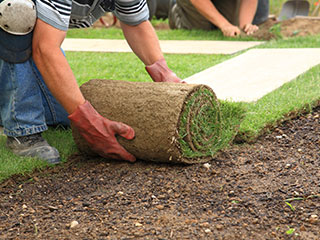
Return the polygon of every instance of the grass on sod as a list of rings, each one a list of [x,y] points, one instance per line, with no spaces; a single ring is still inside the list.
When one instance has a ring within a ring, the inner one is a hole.
[[[221,102],[222,115],[225,120],[224,124],[230,126],[235,126],[239,125],[239,116],[243,109],[245,109],[245,115],[238,132],[238,139],[249,141],[253,140],[262,133],[275,126],[282,121],[292,112],[298,113],[302,111],[310,111],[312,107],[318,103],[320,99],[320,66],[317,66],[309,71],[262,98],[254,103]],[[152,81],[145,70],[143,65],[135,55],[131,53],[97,53],[75,52],[67,52],[66,55],[70,64],[80,85],[89,80],[95,78],[136,81]],[[177,55],[167,54],[166,57],[169,67],[178,74],[181,78],[185,78],[189,76],[228,59],[235,56],[221,55]],[[0,182],[14,174],[22,174],[30,172],[34,169],[45,167],[45,164],[35,159],[16,157],[5,149],[5,137],[0,135]],[[77,151],[70,130],[64,131],[51,129],[43,134],[47,140],[60,151],[63,160],[66,160],[69,155]],[[289,48],[316,47],[320,46],[320,40],[319,36],[311,36],[286,39],[273,40],[262,45],[257,48]],[[169,31],[158,31],[159,39],[172,39],[225,40],[219,32],[192,31],[188,32],[179,30]],[[86,33],[96,38],[102,35],[107,38],[117,38],[114,36],[122,37],[118,29],[99,30],[93,29],[87,29],[85,30],[77,30],[68,32],[68,37],[86,37]],[[234,130],[224,134],[225,139],[232,138],[236,133]],[[229,141],[226,141],[221,148],[226,147]],[[250,38],[243,38],[240,40],[250,40]]]

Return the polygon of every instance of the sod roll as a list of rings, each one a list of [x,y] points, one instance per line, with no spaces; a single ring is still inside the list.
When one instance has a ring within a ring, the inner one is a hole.
[[[82,85],[81,90],[84,96],[101,115],[111,120],[125,123],[131,126],[135,131],[136,137],[132,140],[127,140],[119,136],[117,137],[120,144],[139,159],[150,161],[164,162],[187,163],[189,164],[209,161],[217,151],[216,147],[219,143],[221,131],[219,105],[214,92],[206,85],[142,82],[134,82],[107,80],[94,79]],[[72,127],[73,136],[78,148],[82,152],[90,155],[94,155],[82,137],[74,127]]]

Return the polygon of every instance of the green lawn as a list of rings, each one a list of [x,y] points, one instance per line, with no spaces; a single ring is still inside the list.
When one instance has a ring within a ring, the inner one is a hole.
[[[286,119],[289,113],[293,113],[298,114],[305,111],[310,111],[312,107],[319,103],[320,97],[320,66],[317,66],[312,69],[298,78],[267,95],[255,103],[236,103],[224,101],[221,105],[224,118],[225,118],[225,124],[234,125],[240,120],[234,117],[238,109],[245,109],[245,114],[238,133],[229,131],[228,136],[237,134],[237,139],[244,141],[254,141],[258,135],[270,130],[282,121]],[[89,80],[95,78],[136,81],[152,81],[145,70],[143,65],[135,55],[131,53],[96,53],[74,52],[66,52],[67,59],[80,85]],[[228,59],[235,56],[221,55],[198,55],[194,54],[186,55],[181,55],[165,54],[169,67],[183,79],[189,76]],[[5,137],[0,135],[0,182],[14,174],[22,174],[30,172],[34,169],[45,167],[47,165],[37,159],[17,157],[6,150],[5,145]],[[66,162],[69,155],[77,151],[72,138],[70,130],[66,131],[51,129],[43,135],[53,146],[57,147]],[[310,36],[308,37],[299,37],[288,39],[273,40],[257,47],[259,48],[287,48],[320,47],[320,36]],[[219,31],[206,32],[202,31],[165,30],[157,32],[160,39],[196,39],[200,40],[207,39],[225,39]],[[68,33],[68,37],[83,37],[119,39],[123,38],[121,31],[115,28],[109,29],[97,29],[73,30]],[[241,38],[241,40],[247,41],[251,38]],[[274,3],[277,1],[270,1]]]

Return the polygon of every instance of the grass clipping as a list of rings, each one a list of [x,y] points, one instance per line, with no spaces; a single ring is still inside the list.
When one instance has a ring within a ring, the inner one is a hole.
[[[218,101],[212,89],[205,85],[178,84],[172,83],[134,82],[107,80],[94,79],[82,85],[81,90],[84,96],[94,107],[101,115],[111,120],[125,123],[133,127],[136,135],[134,139],[130,141],[118,136],[118,142],[139,159],[150,161],[184,163],[197,163],[210,161],[221,145],[221,114]],[[84,140],[80,135],[75,128],[72,128],[75,141],[80,151],[90,155],[94,155]]]

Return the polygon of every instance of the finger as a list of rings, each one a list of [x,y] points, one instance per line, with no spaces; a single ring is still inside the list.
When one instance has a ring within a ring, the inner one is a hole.
[[[130,153],[126,150],[118,143],[117,150],[117,151],[113,153],[110,153],[104,154],[103,158],[104,157],[119,160],[123,160],[131,162],[135,162],[136,160],[135,156]]]
[[[122,149],[119,153],[119,154],[121,158],[121,159],[131,162],[135,162],[136,160],[135,156],[130,153],[127,151],[121,146],[119,147]]]
[[[134,162],[136,160],[135,156],[130,153],[121,145],[119,143],[115,137],[114,137],[109,141],[108,145],[100,146],[101,147],[93,146],[92,149],[94,151],[101,156],[105,158],[120,160],[125,160],[130,162]]]
[[[249,35],[251,35],[255,33],[257,31],[258,31],[259,28],[256,26],[252,26],[252,27],[249,32]]]
[[[251,25],[250,24],[246,24],[244,28],[244,32],[246,32],[247,33],[250,29]]]
[[[99,155],[105,158],[110,159],[119,160],[123,160],[131,162],[135,162],[136,160],[137,159],[133,155],[128,152],[123,148],[121,146],[118,148],[122,148],[121,150],[116,153],[102,153],[104,152],[99,153]]]
[[[227,37],[233,37],[234,35],[234,31],[230,30],[228,31],[226,31],[224,35]]]
[[[122,137],[127,138],[125,139],[132,140],[135,136],[135,134],[134,129],[127,125],[123,123],[119,122],[113,122],[113,125],[112,123],[111,127],[114,132]]]
[[[247,35],[251,35],[253,32],[252,28],[249,28],[246,33]]]
[[[181,79],[173,72],[172,71],[169,75],[169,79],[168,82],[172,82],[177,83],[181,82]]]
[[[259,27],[255,25],[251,25],[251,27],[249,31],[249,35],[250,35],[259,30]]]

